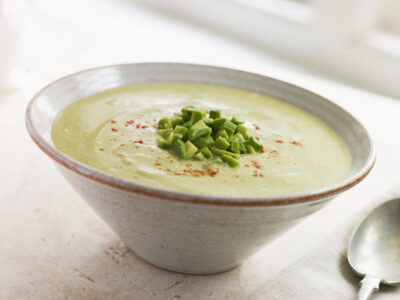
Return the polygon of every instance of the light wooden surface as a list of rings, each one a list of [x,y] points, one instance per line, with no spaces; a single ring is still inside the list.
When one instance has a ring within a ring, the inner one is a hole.
[[[283,62],[264,51],[258,50],[192,26],[185,26],[156,12],[146,11],[130,2],[83,1],[55,2],[43,0],[36,1],[33,16],[32,39],[29,79],[22,88],[0,94],[0,299],[239,299],[243,298],[320,242],[343,222],[354,214],[362,203],[395,181],[400,176],[400,101],[359,90],[321,78]],[[377,164],[371,175],[361,184],[336,199],[328,206],[249,259],[240,267],[229,272],[213,276],[189,276],[163,271],[144,262],[130,252],[72,189],[56,170],[51,160],[37,148],[29,138],[24,125],[24,113],[27,102],[34,92],[47,82],[74,71],[98,65],[142,61],[175,61],[214,64],[253,71],[292,82],[324,95],[346,108],[364,123],[375,139],[378,150]]]

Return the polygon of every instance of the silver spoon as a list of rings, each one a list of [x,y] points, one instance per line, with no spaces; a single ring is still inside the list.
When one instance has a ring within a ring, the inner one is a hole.
[[[386,202],[374,209],[356,229],[352,235],[349,245],[347,254],[349,263],[356,273],[364,277],[361,282],[361,288],[358,294],[358,300],[367,300],[379,287],[380,282],[391,285],[400,284],[400,197]]]

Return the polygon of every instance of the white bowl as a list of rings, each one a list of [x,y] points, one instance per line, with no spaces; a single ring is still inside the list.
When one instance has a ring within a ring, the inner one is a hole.
[[[142,63],[101,67],[70,75],[51,83],[35,95],[27,108],[26,122],[29,133],[37,145],[56,162],[60,171],[96,212],[138,256],[159,267],[178,272],[196,274],[210,274],[225,271],[236,266],[249,256],[307,216],[323,207],[333,197],[358,183],[370,172],[375,160],[375,150],[371,139],[363,126],[348,113],[334,103],[306,90],[275,79],[240,71],[208,66],[168,63]],[[51,139],[52,122],[57,114],[66,106],[85,97],[111,88],[146,82],[186,82],[218,85],[242,89],[270,96],[292,104],[311,113],[325,122],[343,138],[350,150],[352,158],[352,166],[347,178],[335,185],[305,193],[273,197],[227,197],[200,195],[163,189],[117,178],[81,163],[62,153],[55,148]]]

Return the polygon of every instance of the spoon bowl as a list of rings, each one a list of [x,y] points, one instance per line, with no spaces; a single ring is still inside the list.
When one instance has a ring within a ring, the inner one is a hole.
[[[351,237],[348,249],[348,260],[350,265],[357,274],[366,277],[361,281],[362,285],[359,295],[359,299],[368,299],[373,292],[378,289],[380,282],[391,285],[400,284],[400,198],[396,198],[382,204],[373,210],[362,222],[356,229]]]

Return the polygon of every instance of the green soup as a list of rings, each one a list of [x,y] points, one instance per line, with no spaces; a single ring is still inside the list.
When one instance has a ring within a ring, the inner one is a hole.
[[[115,176],[148,185],[200,194],[208,194],[226,196],[268,196],[298,193],[329,186],[343,180],[349,172],[351,161],[349,150],[339,136],[322,121],[306,112],[287,103],[255,93],[242,90],[217,86],[180,83],[153,83],[128,86],[110,90],[85,98],[70,105],[61,111],[53,123],[52,138],[56,148],[73,158],[81,162]],[[181,107],[192,105],[202,109],[220,109],[225,117],[237,116],[245,120],[249,134],[258,138],[265,150],[261,153],[242,155],[240,159],[240,166],[234,168],[224,164],[215,164],[209,161],[180,160],[157,146],[156,124],[160,118],[180,113]]]

